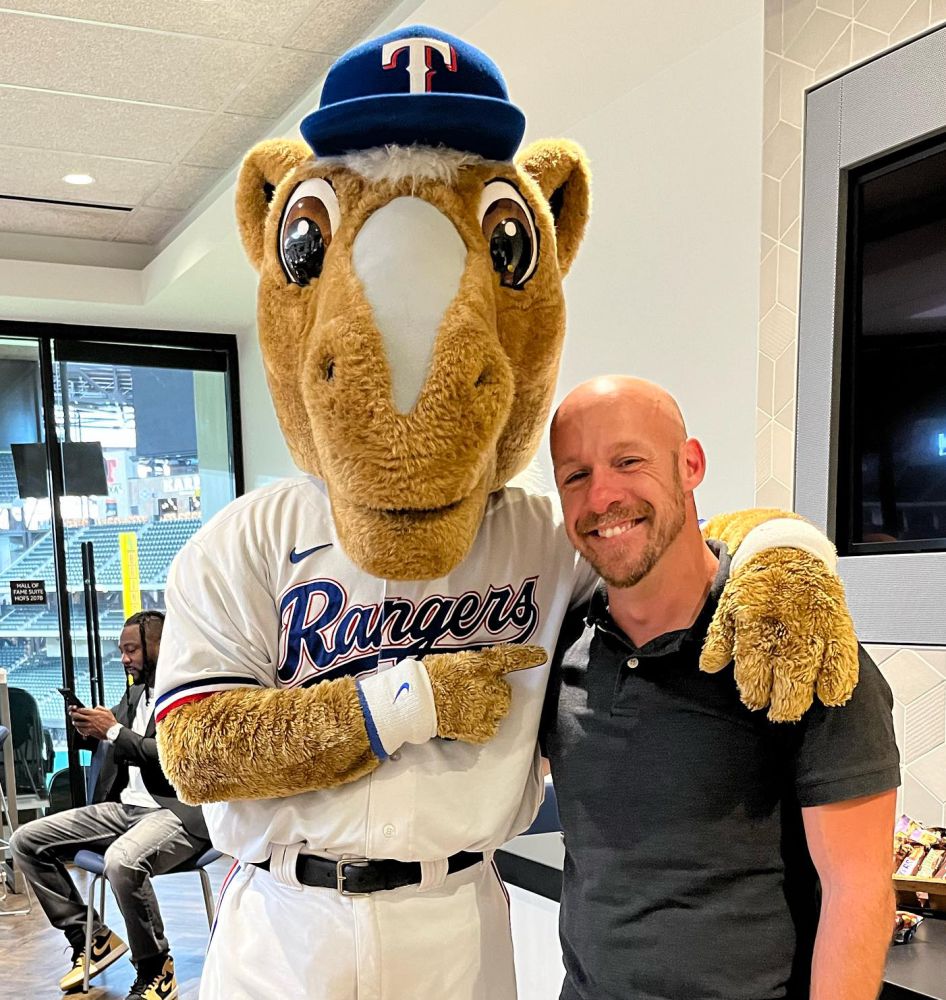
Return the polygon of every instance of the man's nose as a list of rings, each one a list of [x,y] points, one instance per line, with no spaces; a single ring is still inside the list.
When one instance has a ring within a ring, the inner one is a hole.
[[[589,477],[587,497],[589,505],[596,514],[604,514],[614,503],[620,503],[624,494],[614,477],[605,471],[592,471]]]

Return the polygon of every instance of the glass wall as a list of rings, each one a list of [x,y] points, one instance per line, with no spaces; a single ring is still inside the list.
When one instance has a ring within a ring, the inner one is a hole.
[[[125,616],[140,608],[164,609],[164,590],[171,559],[203,522],[242,491],[235,391],[235,345],[232,338],[207,338],[199,348],[157,347],[82,338],[74,327],[68,336],[27,337],[18,323],[16,336],[0,328],[0,666],[8,671],[8,683],[29,697],[18,696],[25,726],[33,702],[43,734],[30,754],[44,759],[19,768],[17,782],[21,797],[34,785],[39,796],[52,774],[69,766],[68,730],[60,686],[72,686],[83,703],[115,705],[126,684],[116,646]],[[60,469],[50,475],[44,428],[54,425]],[[168,334],[147,333],[150,342]]]

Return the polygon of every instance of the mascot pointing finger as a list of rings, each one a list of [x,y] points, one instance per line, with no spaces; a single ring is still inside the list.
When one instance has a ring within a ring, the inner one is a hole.
[[[506,485],[533,458],[550,409],[566,327],[562,282],[579,249],[589,212],[589,171],[580,149],[566,141],[539,141],[517,153],[525,125],[496,66],[480,50],[436,29],[417,25],[365,43],[340,58],[327,75],[318,109],[301,123],[305,142],[265,141],[248,155],[238,182],[237,211],[245,251],[259,273],[258,328],[269,387],[292,457],[306,475],[251,492],[220,512],[182,550],[171,569],[158,689],[159,740],[166,770],[184,800],[203,804],[213,843],[238,860],[224,886],[201,986],[203,1000],[283,997],[329,1000],[512,1000],[515,984],[507,899],[491,859],[495,849],[530,826],[544,794],[536,738],[547,678],[546,658],[569,606],[587,596],[595,580],[568,543],[555,502]],[[729,662],[742,637],[757,655],[739,680],[746,701],[780,717],[799,718],[816,690],[825,701],[846,701],[856,680],[856,646],[837,578],[821,558],[827,542],[809,526],[772,511],[716,521],[730,547],[750,546],[710,635],[711,668]],[[766,573],[773,563],[807,578],[814,614],[787,629]],[[815,664],[784,655],[787,644],[821,651]]]

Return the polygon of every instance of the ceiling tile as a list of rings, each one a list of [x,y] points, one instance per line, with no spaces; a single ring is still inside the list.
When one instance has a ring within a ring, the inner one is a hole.
[[[123,242],[155,244],[183,217],[183,213],[174,211],[144,207],[139,207],[127,216],[124,225],[117,235],[116,239]]]
[[[114,205],[134,206],[163,180],[169,169],[168,164],[100,157],[83,154],[52,152],[45,150],[0,146],[0,194],[5,194]],[[61,178],[68,173],[87,173],[95,178],[95,183],[84,186],[66,184]]]
[[[279,117],[297,101],[300,95],[311,90],[331,65],[333,57],[320,53],[287,49],[276,49],[268,56],[257,73],[244,84],[227,106],[227,111],[243,114],[270,117]]]
[[[4,40],[4,55],[0,65],[0,83],[89,95],[151,102],[172,106],[212,110],[221,107],[249,73],[253,73],[267,51],[265,47],[249,43],[108,26],[14,13],[0,13],[0,35]],[[44,53],[56,53],[56,58],[36,56]]]
[[[188,150],[183,159],[184,163],[191,165],[213,167],[228,169],[241,159],[254,143],[264,135],[272,124],[270,119],[248,117],[231,114],[219,114],[213,121],[204,134],[194,146]]]
[[[261,3],[257,0],[229,0],[217,3],[209,3],[202,0],[124,0],[34,0],[27,2],[20,1],[15,6],[20,10],[107,23],[222,38],[278,44],[290,30],[304,18],[313,6],[313,0],[282,0],[278,3]]]
[[[192,146],[213,119],[208,112],[75,96],[0,86],[0,144],[26,146],[171,163]]]
[[[339,54],[345,51],[354,43],[368,36],[376,24],[397,5],[391,0],[361,0],[357,3],[347,0],[317,0],[312,5],[313,11],[284,42],[286,46],[314,51]]]
[[[160,187],[146,198],[145,204],[152,207],[176,210],[186,210],[223,175],[223,170],[219,169],[182,165],[173,169],[166,177]]]
[[[57,236],[78,237],[88,239],[112,239],[127,221],[127,213],[84,208],[70,208],[5,201],[0,201],[0,231]]]

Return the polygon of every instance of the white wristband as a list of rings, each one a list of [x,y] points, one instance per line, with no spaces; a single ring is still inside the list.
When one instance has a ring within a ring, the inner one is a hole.
[[[734,575],[745,563],[766,549],[785,547],[797,548],[807,552],[823,561],[831,573],[837,573],[837,553],[834,546],[821,531],[806,521],[792,518],[778,518],[762,523],[754,528],[746,535],[733,556],[729,572]]]
[[[391,668],[358,682],[358,691],[373,752],[381,758],[389,756],[405,743],[424,743],[437,734],[437,715],[433,693],[426,669],[420,661],[407,658]]]

